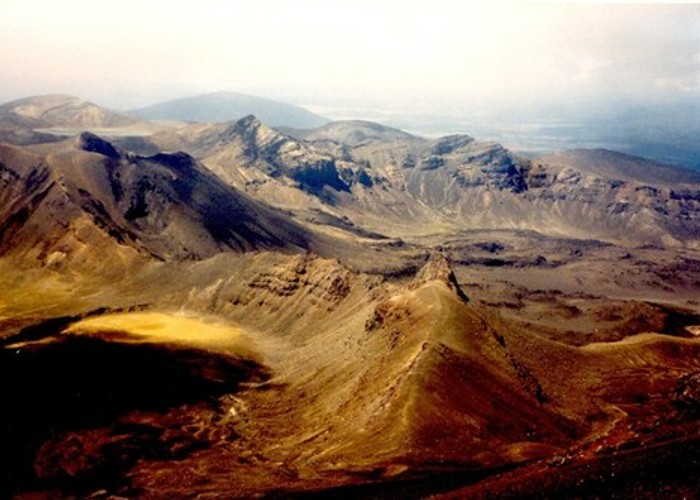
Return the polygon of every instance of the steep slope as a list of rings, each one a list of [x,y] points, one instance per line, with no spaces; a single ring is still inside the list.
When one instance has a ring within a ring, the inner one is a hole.
[[[411,475],[435,467],[465,467],[477,471],[558,453],[576,434],[578,425],[558,415],[557,406],[539,402],[536,383],[513,361],[495,331],[465,301],[444,258],[434,258],[407,287],[387,284],[375,277],[353,273],[336,261],[306,255],[286,256],[259,253],[240,256],[244,263],[232,265],[232,254],[217,256],[217,262],[197,262],[178,292],[159,298],[154,307],[171,307],[184,299],[190,315],[201,308],[228,318],[250,334],[272,377],[269,384],[257,385],[234,396],[221,399],[221,412],[234,417],[212,419],[210,435],[219,435],[226,429],[238,438],[221,440],[178,462],[143,460],[130,475],[135,486],[170,496],[189,489],[214,493],[235,488],[239,495],[254,495],[275,488],[306,488]],[[214,267],[230,270],[209,286],[191,286]],[[195,468],[211,479],[198,487],[191,482],[197,478],[184,472]]]
[[[344,134],[337,134],[336,139],[346,141],[347,153],[357,162],[363,162],[370,172],[380,171],[391,187],[403,190],[445,217],[458,220],[462,228],[502,228],[533,229],[546,234],[601,239],[622,242],[646,242],[669,243],[697,239],[697,233],[692,229],[698,220],[697,184],[680,184],[695,179],[686,171],[669,167],[658,168],[643,159],[622,155],[609,155],[606,168],[596,168],[592,157],[575,165],[530,161],[519,158],[497,144],[477,141],[467,136],[451,136],[432,141],[409,140],[404,136],[398,145],[396,132],[385,142],[377,140],[353,141],[346,129],[356,124],[348,123]],[[319,137],[324,141],[324,130],[320,129]],[[307,137],[315,137],[312,131]]]
[[[557,405],[545,405],[545,396],[537,382],[505,347],[505,341],[466,301],[445,258],[434,256],[408,285],[401,287],[382,284],[375,278],[353,274],[337,262],[305,256],[297,256],[257,272],[251,264],[244,273],[217,286],[215,310],[252,330],[266,332],[257,339],[274,363],[278,384],[267,393],[250,394],[245,433],[266,433],[272,445],[262,453],[305,469],[350,462],[350,470],[386,466],[397,462],[413,469],[426,460],[479,464],[485,467],[551,454],[573,437],[578,425],[558,415]],[[210,292],[203,290],[189,296],[188,307],[211,306]],[[284,424],[270,425],[269,418],[276,422],[295,422],[294,427]]]
[[[151,155],[158,151],[185,151],[196,157],[228,184],[262,201],[293,212],[307,224],[324,231],[349,231],[355,234],[411,238],[469,228],[534,230],[549,235],[579,238],[593,238],[624,244],[697,245],[697,224],[700,208],[697,177],[691,172],[658,165],[636,157],[600,150],[562,153],[532,161],[519,158],[498,144],[479,141],[463,134],[430,140],[368,122],[355,121],[330,123],[313,130],[290,131],[291,136],[269,128],[253,116],[247,116],[237,121],[214,124],[197,124],[155,134],[150,139],[123,139],[119,144]],[[116,115],[94,105],[61,95],[21,100],[0,107],[9,140],[21,142],[47,141],[37,127],[135,127],[134,119]],[[215,101],[224,97],[218,94],[210,96]]]
[[[640,335],[621,342],[572,347],[533,335],[477,308],[460,291],[447,260],[435,255],[413,279],[401,285],[384,282],[378,277],[353,273],[336,261],[311,256],[262,253],[220,254],[210,260],[195,262],[151,303],[152,310],[185,310],[190,317],[206,313],[226,318],[249,335],[270,376],[269,382],[242,387],[240,391],[224,394],[205,408],[183,408],[176,412],[130,419],[180,432],[183,440],[196,436],[200,447],[173,460],[146,455],[123,478],[144,494],[177,495],[189,491],[219,495],[232,489],[245,496],[359,484],[376,484],[379,492],[406,484],[439,490],[446,474],[460,485],[537,460],[554,464],[568,460],[605,458],[615,450],[635,446],[635,440],[652,438],[653,414],[658,421],[687,419],[673,412],[672,395],[687,376],[698,370],[698,341],[655,334]],[[134,318],[133,313],[86,320],[67,330],[75,331],[90,325],[115,325],[101,333],[107,339]],[[85,442],[97,435],[91,451],[110,442],[108,432],[82,431],[77,438]],[[199,344],[214,343],[217,350],[235,338],[202,338]],[[66,437],[57,436],[53,451],[70,442]],[[182,336],[190,343],[197,336],[189,331]],[[90,462],[77,462],[79,467],[89,470]],[[148,339],[160,333],[146,328]],[[140,453],[138,448],[126,452],[128,457]]]
[[[367,122],[336,122],[311,131],[293,132],[294,137],[271,129],[251,116],[235,123],[211,125],[192,125],[175,133],[167,132],[154,136],[151,141],[160,149],[189,151],[230,184],[273,205],[293,210],[308,223],[343,219],[366,231],[404,238],[469,229],[526,229],[556,236],[598,239],[627,244],[695,244],[698,235],[694,228],[700,215],[697,186],[690,174],[667,167],[657,169],[641,158],[606,153],[604,163],[587,154],[571,162],[554,157],[531,161],[516,156],[498,144],[479,141],[463,134],[429,140]]]
[[[481,467],[490,467],[552,453],[571,439],[576,427],[556,414],[556,408],[543,406],[537,382],[520,376],[517,365],[502,344],[497,333],[471,308],[465,305],[445,260],[440,258],[430,261],[409,286],[392,294],[373,308],[365,324],[362,344],[363,358],[372,361],[346,370],[359,370],[351,397],[337,411],[340,418],[329,417],[339,430],[345,424],[350,442],[340,449],[333,447],[333,454],[353,456],[359,461],[363,455],[374,455],[375,460],[398,462],[412,468],[424,461],[426,456],[438,462],[479,463]]]
[[[319,496],[421,496],[488,478],[508,494],[509,480],[529,479],[529,489],[510,491],[551,496],[560,480],[581,496],[609,462],[605,480],[640,462],[651,470],[659,451],[682,445],[678,456],[692,469],[700,456],[700,352],[698,302],[700,259],[693,248],[662,248],[663,243],[698,245],[699,185],[668,170],[649,174],[645,161],[608,152],[577,152],[529,162],[499,145],[460,135],[430,140],[368,122],[338,122],[310,131],[283,133],[248,115],[234,123],[196,124],[154,135],[140,144],[152,153],[125,152],[120,144],[87,132],[56,143],[20,147],[0,144],[0,354],[5,410],[0,416],[0,458],[12,465],[0,469],[0,495],[74,497],[288,496],[309,493]],[[631,243],[627,248],[593,238]],[[440,251],[455,258],[455,269]]]
[[[571,164],[555,159],[553,164],[535,162],[529,173],[531,192],[539,199],[549,203],[558,211],[564,215],[563,219],[573,226],[589,231],[591,235],[600,235],[616,241],[671,245],[683,242],[693,246],[698,244],[697,224],[700,219],[700,183],[684,169],[662,166],[657,173],[655,166],[644,159],[627,156],[605,155],[606,161],[599,161],[599,155],[578,155],[579,159]]]
[[[682,378],[697,370],[698,340],[646,334],[620,342],[576,348],[549,341],[503,322],[466,303],[446,260],[435,255],[407,286],[394,287],[350,274],[335,262],[298,257],[253,276],[229,282],[216,291],[222,310],[244,324],[261,325],[278,338],[273,342],[262,341],[270,350],[279,384],[269,392],[243,396],[248,409],[245,431],[266,433],[273,444],[262,453],[272,461],[283,462],[310,480],[331,480],[354,473],[385,480],[439,464],[479,471],[544,456],[584,453],[589,456],[602,443],[630,440],[672,393]],[[260,304],[274,315],[263,315]],[[283,424],[271,426],[267,419]]]
[[[16,147],[4,146],[0,149],[5,183],[0,246],[3,255],[13,254],[48,265],[85,260],[101,266],[101,254],[114,251],[116,255],[137,253],[166,260],[207,257],[224,250],[280,249],[297,250],[311,248],[313,239],[309,233],[274,210],[250,199],[224,183],[183,153],[170,155],[163,154],[147,157],[120,154],[112,145],[88,132],[75,138],[55,145],[51,153],[44,157],[35,156]]]
[[[167,132],[154,135],[150,140],[158,147],[170,151],[180,149],[191,152],[219,176],[238,188],[271,204],[297,211],[302,218],[310,222],[318,220],[336,225],[351,222],[373,230],[372,222],[378,214],[387,217],[391,222],[400,223],[407,232],[412,232],[411,226],[423,226],[434,224],[436,219],[426,205],[389,187],[380,170],[370,171],[366,161],[354,159],[345,145],[328,141],[312,142],[294,138],[269,128],[256,118],[250,116],[233,123],[212,125],[192,125],[175,133]],[[374,143],[392,155],[391,146],[382,146],[382,138]],[[383,182],[381,189],[371,189]]]
[[[299,128],[314,128],[329,121],[325,118],[300,107],[282,102],[249,95],[231,92],[215,92],[209,94],[173,100],[134,110],[133,113],[144,119],[151,120],[161,119],[170,120],[178,120],[194,122],[223,122],[236,120],[251,114],[258,116],[270,126],[285,126]]]

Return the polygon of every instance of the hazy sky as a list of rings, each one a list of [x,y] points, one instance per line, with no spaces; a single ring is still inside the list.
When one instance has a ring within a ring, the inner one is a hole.
[[[523,102],[556,99],[583,99],[614,94],[637,96],[700,92],[700,5],[643,5],[471,3],[435,0],[397,1],[232,1],[140,0],[98,1],[0,0],[0,101],[42,93],[68,93],[121,109],[171,98],[217,90],[237,90],[300,103],[333,104],[336,98],[371,103],[383,102],[428,107],[436,104],[469,103],[484,106],[494,102]]]

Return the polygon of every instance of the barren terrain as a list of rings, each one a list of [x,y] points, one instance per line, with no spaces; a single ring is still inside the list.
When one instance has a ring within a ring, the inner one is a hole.
[[[252,117],[230,123],[189,125],[140,138],[106,140],[91,133],[34,145],[0,144],[0,365],[4,411],[0,421],[1,494],[19,498],[140,496],[157,497],[345,496],[349,497],[638,496],[696,496],[700,390],[700,186],[693,175],[666,168],[649,175],[650,163],[597,150],[526,161],[498,145],[460,135],[432,141],[364,122],[336,122],[312,131],[276,131]],[[36,130],[25,123],[25,138]]]

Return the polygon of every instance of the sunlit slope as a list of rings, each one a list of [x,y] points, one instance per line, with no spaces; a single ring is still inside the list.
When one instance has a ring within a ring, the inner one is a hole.
[[[73,324],[63,332],[66,334],[83,335],[103,335],[122,342],[145,343],[159,343],[194,346],[204,349],[222,352],[234,352],[237,346],[244,344],[244,334],[240,329],[233,326],[202,321],[195,318],[179,315],[151,312],[135,312],[131,313],[111,314],[88,318]]]
[[[309,223],[318,224],[329,216],[347,220],[367,230],[402,238],[428,234],[448,233],[461,229],[495,229],[534,230],[551,236],[599,239],[624,244],[697,245],[698,178],[687,171],[612,152],[580,151],[531,160],[518,156],[497,143],[481,141],[462,134],[433,139],[425,139],[373,123],[357,121],[335,122],[311,131],[273,130],[252,116],[233,122],[217,124],[198,124],[152,136],[150,147],[171,151],[184,150],[194,155],[225,181],[261,200],[293,211]]]

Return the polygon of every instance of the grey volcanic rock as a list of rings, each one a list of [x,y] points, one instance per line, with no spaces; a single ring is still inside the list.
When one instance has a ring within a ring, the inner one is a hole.
[[[381,125],[362,121],[335,122],[314,130],[281,132],[269,128],[252,115],[233,123],[190,126],[174,133],[168,132],[152,137],[155,146],[164,150],[188,150],[225,181],[270,204],[295,211],[303,220],[316,221],[320,212],[332,218],[343,217],[370,232],[402,237],[394,228],[412,226],[411,232],[426,234],[448,229],[505,228],[529,229],[548,234],[626,242],[670,244],[699,239],[695,228],[700,214],[696,183],[677,183],[695,179],[690,172],[652,164],[646,160],[605,151],[560,153],[546,158],[530,160],[519,157],[497,143],[479,141],[463,134],[430,140]]]
[[[657,491],[665,475],[647,489],[616,489],[609,464],[625,482],[625,470],[658,470],[660,462],[693,466],[697,453],[697,411],[700,398],[698,324],[700,184],[639,176],[633,157],[622,168],[610,153],[561,163],[520,158],[498,144],[456,135],[432,141],[367,122],[336,123],[312,132],[285,134],[248,115],[235,122],[190,125],[143,140],[112,143],[89,133],[26,148],[0,144],[0,348],[5,408],[0,424],[4,468],[0,489],[11,494],[124,496],[134,492],[146,497],[217,496],[261,496],[279,493],[402,495],[409,484],[416,496],[439,494],[451,485],[469,485],[455,496],[603,491],[580,485],[600,483],[617,491]],[[680,491],[694,491],[696,474],[692,475]],[[631,242],[618,246],[602,239]]]
[[[113,159],[119,158],[120,154],[114,146],[96,135],[89,132],[81,133],[76,140],[76,147],[88,152],[94,152]]]
[[[322,160],[316,163],[301,166],[288,172],[288,175],[293,179],[299,182],[302,187],[312,193],[317,194],[327,187],[337,191],[349,191],[349,186],[340,178],[334,161],[328,161]],[[367,181],[365,177],[365,182],[371,182],[371,180]]]
[[[349,189],[347,182],[341,177],[332,154],[269,128],[256,117],[249,115],[237,121],[211,125],[192,125],[173,133],[158,134],[151,139],[159,147],[170,151],[183,150],[190,152],[202,160],[206,158],[210,168],[226,180],[238,185],[232,178],[232,168],[244,168],[246,179],[255,174],[251,169],[275,179],[282,177],[295,181],[301,189],[319,196],[325,187],[337,191],[345,191]]]
[[[214,93],[164,102],[132,111],[138,116],[144,119],[153,120],[159,119],[198,122],[226,122],[236,120],[252,114],[258,116],[266,123],[271,126],[283,126],[301,128],[311,128],[326,124],[328,120],[301,107],[278,101],[248,95],[230,92],[216,92]]]
[[[133,259],[140,255],[166,260],[201,259],[223,251],[244,251],[260,249],[304,251],[315,246],[312,234],[277,211],[241,193],[214,175],[186,153],[165,154],[143,157],[131,154],[120,155],[111,144],[92,134],[82,134],[78,138],[59,144],[46,156],[32,154],[20,148],[0,146],[0,179],[3,183],[0,217],[0,255],[25,254],[46,263],[64,262],[86,265],[103,255],[121,256],[125,259]]]
[[[467,135],[451,135],[442,138],[437,141],[433,147],[431,152],[435,155],[443,155],[451,153],[456,150],[468,146],[474,142],[474,138]]]

